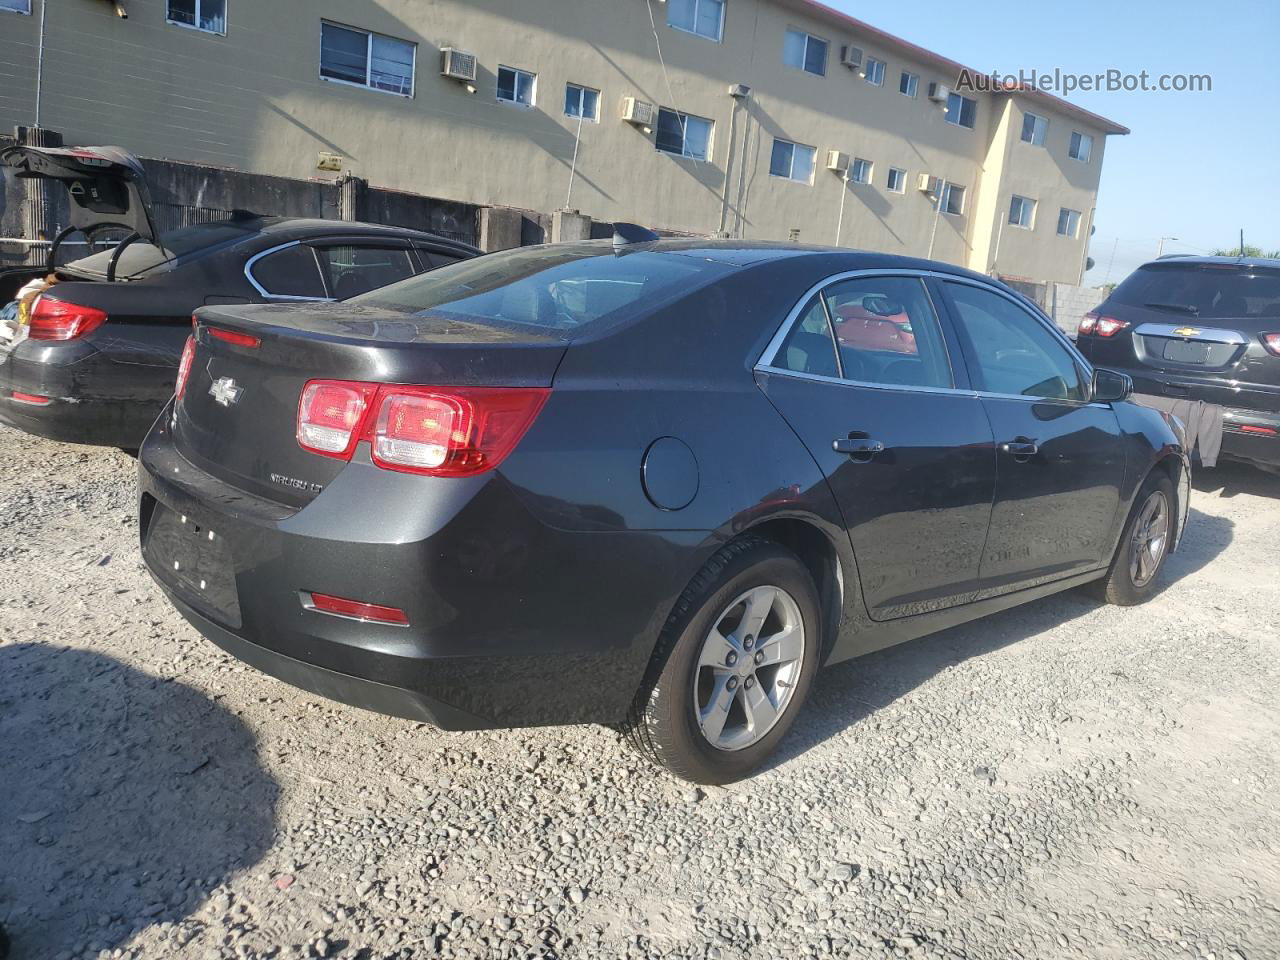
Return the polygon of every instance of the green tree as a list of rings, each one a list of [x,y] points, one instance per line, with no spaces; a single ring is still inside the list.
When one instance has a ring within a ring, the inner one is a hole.
[[[1260,247],[1253,245],[1244,245],[1244,256],[1257,258],[1280,259],[1280,250],[1264,251]],[[1240,256],[1240,247],[1236,246],[1231,248],[1221,248],[1214,251],[1213,256],[1234,257]]]

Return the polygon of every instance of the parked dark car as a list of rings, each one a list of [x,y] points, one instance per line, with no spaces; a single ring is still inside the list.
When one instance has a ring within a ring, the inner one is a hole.
[[[1209,402],[1225,407],[1221,455],[1280,471],[1280,261],[1271,259],[1175,256],[1139,266],[1081,325],[1077,342],[1083,354],[1095,363],[1130,374],[1139,393]]]
[[[157,421],[140,452],[140,532],[145,563],[177,608],[203,635],[260,670],[325,697],[454,729],[582,722],[621,723],[640,751],[689,780],[719,784],[748,774],[772,752],[791,724],[819,667],[1089,582],[1116,604],[1147,600],[1188,516],[1189,465],[1168,417],[1126,402],[1128,379],[1090,366],[1044,316],[992,279],[933,262],[786,244],[663,240],[619,226],[619,239],[517,249],[462,263],[342,303],[311,308],[213,307],[199,311],[174,402]],[[838,343],[830,306],[874,297],[909,315],[915,350]]]
[[[338,221],[270,218],[246,214],[235,219],[157,232],[150,217],[140,163],[116,148],[42,149],[16,146],[4,152],[2,160],[20,176],[37,176],[65,182],[72,202],[72,228],[92,236],[106,230],[131,231],[124,243],[53,269],[57,250],[50,253],[50,266],[11,269],[0,273],[0,304],[8,303],[26,282],[52,272],[57,281],[31,303],[11,302],[0,315],[0,423],[57,440],[136,448],[172,392],[182,346],[191,329],[191,313],[201,305],[338,300],[480,253],[475,248],[416,230]]]

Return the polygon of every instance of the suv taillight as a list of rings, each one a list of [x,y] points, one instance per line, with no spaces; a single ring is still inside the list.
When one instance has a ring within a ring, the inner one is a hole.
[[[196,342],[193,335],[189,335],[186,341],[181,356],[175,384],[175,401],[181,399],[185,390],[190,374],[196,348]]]
[[[345,381],[310,381],[304,388],[299,408],[297,437],[303,449],[349,461],[359,440],[369,441],[373,463],[385,469],[436,476],[471,476],[495,468],[513,450],[533,422],[549,395],[550,389],[519,387],[435,387],[375,384]]]
[[[1092,335],[1096,329],[1098,318],[1097,313],[1088,313],[1082,319],[1078,328],[1078,335]]]
[[[1271,332],[1261,334],[1262,342],[1267,351],[1273,355],[1280,357],[1280,332]]]
[[[1095,335],[1105,338],[1110,338],[1129,326],[1128,322],[1094,312],[1087,314],[1080,323],[1079,333],[1085,335]]]
[[[100,327],[108,318],[108,314],[101,309],[83,306],[41,295],[35,300],[30,313],[28,336],[35,340],[66,341],[81,337]]]

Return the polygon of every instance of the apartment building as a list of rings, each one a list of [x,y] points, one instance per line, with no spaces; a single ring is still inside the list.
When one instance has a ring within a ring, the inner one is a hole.
[[[466,202],[547,211],[572,207],[599,220],[627,219],[677,231],[835,244],[936,258],[1007,276],[1074,283],[1082,276],[1107,136],[1128,133],[1124,127],[1041,92],[984,93],[955,90],[963,66],[811,0],[57,0],[0,0],[0,128],[36,123],[60,131],[70,143],[116,143],[141,155],[297,178],[335,178],[348,172],[378,186]]]

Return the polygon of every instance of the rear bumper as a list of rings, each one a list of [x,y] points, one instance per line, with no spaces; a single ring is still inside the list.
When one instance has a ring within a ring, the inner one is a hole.
[[[157,358],[155,363],[121,362],[89,341],[59,343],[26,341],[0,354],[0,423],[36,435],[63,442],[137,448],[171,393],[177,365]],[[43,404],[13,399],[14,392],[47,399]]]
[[[457,729],[616,721],[626,714],[674,597],[678,554],[692,553],[677,534],[568,532],[543,523],[499,474],[459,481],[389,473],[357,459],[301,510],[246,494],[192,465],[172,444],[165,412],[146,439],[139,454],[140,531],[147,568],[187,620],[204,636],[251,665],[298,687],[351,705]],[[236,602],[216,605],[169,569],[147,539],[160,509],[172,510],[203,530],[215,531],[229,558]],[[302,602],[312,591],[404,610],[409,626],[372,623],[322,614]]]
[[[1222,455],[1233,459],[1273,466],[1280,466],[1280,414],[1266,413],[1247,410],[1229,409],[1224,412]]]

